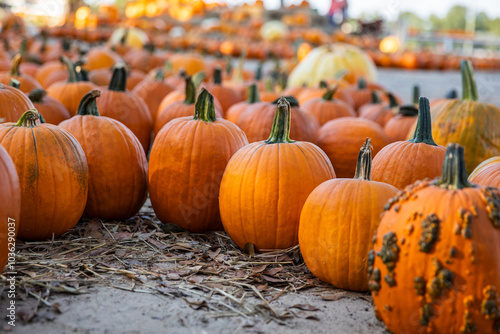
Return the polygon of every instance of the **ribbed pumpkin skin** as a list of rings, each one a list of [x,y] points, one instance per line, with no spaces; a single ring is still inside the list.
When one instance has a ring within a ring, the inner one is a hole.
[[[101,116],[106,116],[115,119],[122,123],[132,131],[139,140],[145,152],[149,151],[152,127],[152,120],[146,103],[139,97],[134,94],[127,91],[114,91],[107,89],[102,89],[100,98],[97,101],[97,106]]]
[[[17,232],[20,220],[21,200],[20,186],[18,177],[15,166],[7,151],[0,145],[0,227],[0,273],[2,272],[8,260],[8,246],[9,223],[15,223],[15,232]]]
[[[275,249],[283,249],[297,245],[300,213],[304,203],[314,188],[323,182],[335,177],[335,173],[326,155],[315,145],[308,142],[281,143],[269,144],[262,142],[257,142],[244,147],[235,154],[228,164],[223,177],[220,189],[220,211],[224,228],[233,241],[242,249],[246,243],[253,243],[258,250]]]
[[[63,121],[71,117],[68,111],[61,102],[49,96],[45,96],[40,102],[33,102],[34,107],[38,110],[40,114],[42,114],[46,122],[52,124],[57,125]]]
[[[165,96],[161,102],[158,108],[157,112],[157,116],[158,118],[158,113],[162,111],[168,105],[178,101],[185,101],[185,97],[184,88],[181,92],[181,90],[175,90]],[[214,103],[216,111],[220,112],[222,115],[222,107],[220,103],[214,95]]]
[[[72,134],[79,142],[87,157],[89,173],[89,189],[87,202],[84,213],[84,217],[111,220],[123,220],[134,216],[141,208],[147,197],[147,162],[145,153],[139,141],[131,131],[121,123],[108,117],[97,117],[89,115],[82,116],[78,115],[69,120],[62,122],[59,126]]]
[[[0,124],[0,142],[9,153],[16,166],[21,188],[21,214],[18,237],[23,240],[41,240],[59,236],[75,226],[82,215],[87,200],[88,180],[88,169],[86,156],[77,140],[65,130],[50,124],[42,124],[33,128],[17,127],[12,123]]]
[[[3,72],[5,73],[0,73],[0,83],[8,86],[12,78],[13,79],[18,80],[20,83],[19,89],[24,93],[28,93],[34,89],[41,88],[42,88],[41,84],[37,82],[34,78],[29,75],[25,74],[20,75],[22,76],[11,76],[9,72]]]
[[[383,127],[384,127],[389,120],[395,115],[393,109],[384,104],[368,104],[361,107],[358,111],[361,118],[364,118],[375,122]]]
[[[309,196],[302,210],[299,229],[299,243],[302,255],[307,266],[316,277],[341,289],[360,291],[368,291],[367,272],[367,255],[371,245],[371,240],[380,220],[380,216],[387,201],[398,193],[397,189],[385,183],[356,179],[333,179],[320,184]]]
[[[17,121],[25,111],[33,108],[33,105],[26,95],[22,93],[19,89],[9,86],[0,84],[0,123],[9,122],[17,122]]]
[[[276,105],[269,103],[264,104],[260,104],[250,108],[240,115],[236,125],[246,133],[249,143],[265,140],[268,138],[271,130],[276,110]],[[292,116],[290,137],[298,141],[305,141],[313,143],[316,143],[319,124],[315,118],[307,115],[298,107],[292,107]]]
[[[224,171],[229,160],[234,153],[248,143],[244,133],[233,124],[223,119],[219,119],[211,123],[193,119],[193,116],[174,119],[162,128],[155,140],[152,149],[149,162],[149,192],[152,205],[157,216],[163,223],[173,223],[191,232],[202,232],[212,230],[218,230],[222,228],[219,211],[219,188]]]
[[[160,104],[165,97],[175,89],[162,81],[158,81],[155,79],[146,78],[139,83],[135,86],[132,92],[145,101],[147,106],[150,113],[153,124],[155,123],[156,118]]]
[[[450,143],[457,143],[465,148],[465,155],[467,171],[472,172],[476,166],[486,159],[495,156],[500,155],[500,128],[498,125],[500,121],[500,109],[492,104],[483,103],[476,101],[452,99],[454,100],[446,100],[436,105],[432,111],[432,122],[433,130],[432,134],[436,143],[444,146]]]
[[[62,103],[66,108],[70,114],[72,116],[76,115],[79,103],[85,94],[92,90],[97,88],[97,86],[90,82],[85,81],[73,82],[59,81],[52,84],[47,89],[47,95],[56,99]]]
[[[384,127],[384,130],[388,137],[391,142],[402,141],[407,139],[409,131],[413,128],[416,123],[417,117],[415,116],[408,116],[396,115],[388,120]]]
[[[478,165],[474,171],[470,174],[469,178],[470,182],[484,186],[489,186],[497,188],[500,188],[500,157],[497,156],[489,159]]]
[[[370,137],[373,148],[373,155],[377,154],[381,149],[389,143],[389,139],[380,126],[376,123],[369,120],[358,118],[340,118],[328,122],[319,129],[318,136],[318,146],[328,155],[338,177],[343,178],[351,178],[354,176],[359,149],[366,139]]]
[[[201,85],[204,87],[219,101],[222,107],[223,113],[224,113],[233,105],[239,102],[243,101],[243,97],[238,90],[225,86],[218,84],[210,83]]]
[[[372,179],[378,181],[390,184],[401,190],[407,186],[417,181],[427,178],[433,179],[441,175],[442,166],[446,148],[442,146],[434,146],[423,143],[412,143],[408,141],[399,141],[388,145],[381,149],[373,160]]]
[[[357,117],[356,113],[350,105],[341,100],[337,100],[327,101],[320,98],[315,98],[308,101],[302,105],[302,109],[308,114],[314,116],[321,126],[327,122],[334,119],[344,117]]]
[[[238,121],[241,115],[245,112],[250,108],[266,105],[267,102],[263,102],[249,103],[247,101],[243,101],[237,103],[233,105],[226,111],[225,115],[225,119],[235,124],[237,124]]]

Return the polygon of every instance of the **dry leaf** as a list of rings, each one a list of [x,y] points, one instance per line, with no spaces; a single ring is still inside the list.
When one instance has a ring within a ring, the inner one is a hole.
[[[253,274],[254,272],[254,274],[263,272],[267,267],[269,265],[265,264],[264,265],[253,267],[251,268]]]
[[[305,311],[315,311],[320,310],[314,306],[313,306],[309,304],[296,304],[290,307],[292,308],[296,308]]]
[[[336,301],[349,296],[347,292],[335,292],[333,293],[325,293],[321,295],[321,298],[326,301]]]

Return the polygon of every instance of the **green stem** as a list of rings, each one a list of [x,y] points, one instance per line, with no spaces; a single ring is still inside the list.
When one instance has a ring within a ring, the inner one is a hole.
[[[97,97],[101,96],[101,92],[98,90],[93,90],[84,95],[84,96],[80,102],[77,111],[77,115],[83,116],[88,115],[96,116],[100,116],[100,114],[97,107]]]
[[[155,80],[158,82],[163,82],[165,74],[164,70],[165,69],[161,68],[159,69],[158,69],[155,76]]]
[[[435,183],[443,188],[458,190],[466,188],[476,187],[474,185],[468,182],[464,156],[464,148],[458,144],[450,143],[447,147],[444,160],[441,178]]]
[[[143,48],[150,53],[153,54],[155,50],[155,46],[154,43],[150,42],[148,43],[146,43]]]
[[[432,134],[432,127],[429,100],[424,97],[420,97],[419,102],[419,108],[418,112],[417,125],[413,137],[408,141],[414,143],[424,143],[430,145],[437,146],[433,139]]]
[[[259,93],[258,89],[257,84],[253,83],[248,88],[248,96],[247,103],[250,104],[260,102]]]
[[[418,115],[418,109],[414,107],[416,106],[410,105],[404,105],[406,106],[401,106],[398,110],[397,114],[404,116],[407,116],[414,117]]]
[[[229,55],[227,55],[226,58],[226,66],[225,70],[227,75],[229,76],[232,73],[233,69],[232,57]]]
[[[389,101],[389,108],[393,108],[399,106],[399,105],[397,101],[393,94],[391,92],[387,92],[386,95],[388,97]]]
[[[30,100],[34,103],[39,103],[43,102],[43,98],[47,95],[47,92],[45,90],[41,89],[35,89],[31,91],[28,96]]]
[[[264,62],[260,61],[256,70],[255,75],[255,79],[256,81],[260,81],[262,79],[263,73],[263,63]]]
[[[366,82],[364,78],[359,78],[358,81],[358,89],[366,89],[367,87],[367,86]]]
[[[60,56],[60,61],[66,66],[68,73],[68,82],[71,83],[77,82],[77,75],[74,64],[71,61],[68,57],[64,56]]]
[[[126,68],[124,64],[116,64],[113,68],[113,72],[111,80],[109,84],[108,89],[112,91],[123,92],[126,90],[127,77],[127,73]]]
[[[273,92],[274,90],[274,81],[272,77],[269,76],[264,78],[264,88],[266,92]]]
[[[323,100],[328,101],[333,101],[334,99],[334,95],[336,92],[338,88],[338,84],[331,89],[327,90],[323,96],[322,97]]]
[[[285,97],[281,97],[277,102],[277,108],[274,119],[270,135],[266,142],[266,143],[270,144],[279,143],[293,143],[294,141],[289,138],[291,122],[291,108],[290,104]]]
[[[281,97],[272,102],[274,104],[278,104],[281,99],[284,98],[289,103],[291,107],[299,107],[299,103],[297,99],[293,96],[283,96],[285,97]]]
[[[196,101],[196,89],[195,85],[191,76],[187,76],[185,79],[185,98],[184,103],[188,105],[194,104]]]
[[[13,78],[11,78],[9,84],[9,86],[19,89],[20,87],[20,81],[17,80]]]
[[[413,88],[413,104],[415,104],[415,105],[419,103],[420,92],[420,88],[419,85],[414,85]]]
[[[47,123],[42,114],[40,113],[39,112],[40,118],[40,123],[43,124]]]
[[[445,98],[448,99],[456,99],[458,96],[458,94],[456,90],[454,89],[452,89],[446,93]]]
[[[17,53],[12,60],[12,62],[10,71],[10,75],[14,77],[16,77],[20,76],[20,74],[19,67],[22,60],[22,56],[21,53]]]
[[[20,127],[28,127],[32,128],[37,126],[36,121],[40,119],[40,115],[36,109],[30,109],[22,114],[15,126]]]
[[[220,67],[217,67],[214,69],[213,80],[214,83],[219,85],[222,84],[222,71]]]
[[[202,88],[195,105],[194,120],[199,120],[207,122],[212,122],[216,121],[215,109],[214,104],[214,100],[213,96],[209,91],[204,88]]]
[[[322,81],[319,82],[319,88],[322,89],[328,88],[328,86],[327,82],[322,80]]]
[[[372,91],[371,94],[371,104],[380,104],[381,102],[381,101],[376,91]]]
[[[474,74],[471,62],[467,60],[463,59],[461,62],[462,86],[462,100],[469,100],[478,101],[478,95],[476,83],[474,78]]]
[[[370,138],[367,138],[365,142],[362,146],[358,155],[357,163],[356,168],[354,179],[364,180],[371,181],[372,157],[372,146],[370,142]]]

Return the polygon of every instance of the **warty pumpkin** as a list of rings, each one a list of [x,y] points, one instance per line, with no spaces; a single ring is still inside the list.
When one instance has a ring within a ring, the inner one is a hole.
[[[323,182],[335,177],[335,172],[325,153],[312,143],[291,140],[289,135],[292,118],[291,106],[285,98],[280,98],[277,103],[274,121],[269,138],[265,141],[256,142],[244,147],[234,154],[224,172],[220,189],[220,212],[224,228],[230,237],[242,249],[248,243],[253,244],[260,251],[272,249],[282,249],[294,246],[298,243],[298,231],[301,208],[314,188]]]
[[[417,126],[413,137],[407,141],[398,141],[385,146],[376,156],[373,162],[373,180],[387,183],[392,185],[401,190],[407,186],[417,181],[427,178],[433,179],[441,174],[442,165],[446,148],[438,145],[434,142],[432,134],[430,108],[428,99],[421,96],[419,104]]]
[[[211,230],[218,230],[222,228],[219,210],[219,188],[223,173],[230,158],[238,150],[248,144],[245,134],[234,124],[226,120],[216,118],[212,95],[203,88],[194,107],[194,117],[182,117],[174,119],[163,127],[155,139],[150,156],[149,167],[149,190],[151,202],[156,215],[163,223],[173,223],[191,232],[203,232]]]
[[[88,182],[88,169],[86,156],[77,140],[68,132],[61,128],[51,124],[37,124],[40,115],[34,108],[25,112],[17,123],[6,123],[0,125],[0,144],[4,146],[14,162],[19,178],[21,190],[21,216],[19,222],[18,237],[23,240],[41,240],[59,236],[75,226],[82,215],[87,200]]]
[[[152,128],[152,124],[151,115],[144,100],[135,94],[126,90],[127,73],[124,64],[117,64],[113,70],[113,75],[110,83],[107,89],[102,90],[100,98],[97,101],[97,106],[101,116],[106,116],[119,121],[129,128],[139,140],[145,152],[149,152]]]
[[[21,200],[21,196],[19,180],[14,163],[6,150],[0,144],[0,232],[0,273],[2,272],[8,261],[8,254],[11,250],[10,248],[15,241],[20,220]],[[11,271],[15,270],[7,270]]]
[[[380,220],[380,216],[387,201],[399,192],[396,188],[388,184],[371,180],[371,145],[368,138],[359,152],[355,176],[351,179],[339,178],[326,181],[314,189],[305,202],[301,213],[299,229],[299,242],[301,253],[308,268],[314,275],[323,281],[342,289],[360,291],[368,291],[367,270],[367,254],[370,248],[370,241]]]
[[[26,110],[34,108],[33,104],[25,94],[18,89],[12,86],[0,84],[0,123],[9,122],[16,122]]]
[[[418,333],[422,332],[445,333],[498,333],[499,320],[497,288],[500,284],[500,193],[498,189],[481,187],[467,182],[463,147],[456,144],[448,144],[441,177],[433,181],[420,181],[408,187],[396,197],[389,201],[374,238],[374,245],[368,256],[368,278],[377,317],[385,322],[388,329],[394,333]]]
[[[73,135],[80,144],[87,157],[89,174],[89,188],[87,202],[84,213],[84,217],[111,220],[123,220],[134,216],[142,208],[147,196],[147,165],[146,156],[141,144],[135,135],[124,125],[118,121],[108,117],[100,116],[96,101],[101,94],[99,90],[93,90],[84,96],[79,106],[77,115],[58,125]]]
[[[306,114],[309,114],[315,118],[319,122],[320,126],[331,120],[338,118],[345,117],[356,117],[357,115],[354,109],[350,105],[343,101],[333,98],[337,89],[336,87],[330,90],[327,90],[321,98],[315,98],[311,99],[301,106]]]
[[[51,97],[47,96],[47,92],[42,89],[35,89],[28,94],[29,99],[33,103],[34,107],[43,117],[46,122],[52,124],[57,125],[63,121],[71,117],[68,111],[61,102]]]
[[[42,88],[40,84],[31,76],[27,74],[21,73],[19,68],[22,60],[21,54],[19,52],[12,60],[12,64],[9,72],[0,73],[0,83],[8,85],[10,83],[11,79],[15,79],[19,81],[20,85],[19,89],[24,93],[28,93],[34,89]]]
[[[497,188],[500,188],[500,157],[496,156],[491,158],[484,161],[476,167],[469,177],[469,181],[476,184],[483,186],[489,186]]]
[[[318,132],[318,145],[328,156],[335,170],[337,177],[346,178],[352,178],[355,174],[356,163],[359,150],[366,138],[370,138],[373,146],[373,153],[376,154],[385,146],[389,143],[389,139],[381,127],[375,122],[365,119],[359,118],[345,117],[343,118],[335,119],[324,124]]]

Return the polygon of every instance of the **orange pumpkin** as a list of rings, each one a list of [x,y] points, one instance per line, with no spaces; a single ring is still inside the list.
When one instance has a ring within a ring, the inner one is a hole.
[[[49,61],[40,66],[35,76],[35,78],[41,85],[44,89],[46,89],[55,82],[60,81],[67,81],[68,77],[68,71],[65,66],[61,61]]]
[[[292,247],[298,243],[298,227],[302,206],[313,189],[324,181],[334,178],[335,173],[326,155],[315,145],[308,142],[294,141],[289,138],[292,113],[290,105],[285,98],[280,98],[277,104],[275,116],[270,136],[267,140],[248,145],[239,150],[231,159],[226,167],[220,188],[220,211],[224,228],[230,237],[241,249],[248,243],[252,243],[259,251]]]
[[[299,242],[301,253],[308,268],[318,278],[339,288],[348,290],[363,291],[368,291],[366,256],[370,248],[370,241],[380,220],[380,216],[387,201],[398,193],[397,189],[390,185],[384,183],[371,180],[371,146],[369,138],[360,150],[354,179],[335,179],[324,182],[312,191],[305,203],[301,213],[299,229]]]
[[[0,83],[8,85],[12,79],[19,81],[20,85],[20,89],[26,94],[34,89],[41,88],[41,86],[34,78],[29,75],[25,74],[21,74],[19,67],[21,63],[22,59],[21,54],[18,54],[13,58],[11,67],[10,72],[6,72],[0,73]]]
[[[182,68],[189,75],[194,75],[199,72],[204,71],[206,68],[205,60],[200,55],[192,54],[186,55],[188,54],[175,54],[170,60],[174,72],[179,72]]]
[[[302,108],[306,114],[309,114],[317,119],[320,125],[320,126],[331,120],[338,118],[345,117],[355,117],[357,116],[355,111],[350,105],[343,101],[338,99],[334,99],[335,91],[336,93],[337,88],[332,89],[327,91],[321,98],[314,98],[309,100],[304,104],[303,104]]]
[[[247,92],[248,97],[246,101],[239,102],[231,106],[227,111],[225,115],[225,119],[232,122],[232,123],[237,124],[237,122],[242,113],[243,113],[251,107],[257,106],[261,103],[260,98],[260,94],[258,90],[257,84],[253,84],[248,87],[248,94]]]
[[[202,84],[212,95],[218,99],[222,106],[223,112],[224,113],[233,105],[239,102],[244,101],[239,91],[233,88],[222,85],[222,73],[220,67],[216,67],[214,71],[213,79],[213,83]]]
[[[426,332],[441,333],[496,333],[498,328],[497,297],[496,287],[500,286],[500,249],[497,244],[500,237],[500,193],[497,189],[479,187],[468,182],[464,159],[464,148],[456,144],[451,144],[447,147],[441,178],[418,182],[408,187],[388,203],[374,238],[374,245],[368,256],[368,275],[377,317],[385,322],[388,329],[394,333],[422,333]]]
[[[114,52],[110,50],[103,48],[91,48],[89,52],[85,56],[85,63],[84,67],[86,71],[89,71],[102,68],[110,68],[121,61],[122,61],[120,56]]]
[[[57,125],[63,121],[71,117],[69,113],[62,103],[55,99],[46,95],[48,94],[42,89],[36,89],[31,91],[28,96],[33,104],[35,109],[41,114],[46,122],[52,124]]]
[[[89,169],[89,191],[84,213],[85,217],[112,220],[124,220],[136,215],[145,202],[147,195],[147,163],[145,153],[138,139],[125,125],[109,117],[101,117],[98,110],[96,100],[101,94],[99,90],[93,90],[85,95],[80,104],[77,115],[63,122],[59,126],[73,135],[79,142],[87,157]],[[126,168],[116,168],[121,165]]]
[[[391,142],[402,141],[407,139],[408,132],[412,129],[417,119],[418,109],[413,106],[407,105],[398,108],[397,114],[396,114],[388,120],[384,126],[384,130],[388,137]]]
[[[496,156],[484,161],[476,167],[474,171],[469,175],[469,180],[474,183],[483,186],[489,186],[497,188],[500,188],[500,157]]]
[[[151,202],[156,215],[163,223],[173,223],[191,232],[200,232],[222,229],[219,211],[219,187],[223,173],[230,158],[238,150],[248,144],[244,133],[232,123],[223,119],[216,119],[213,98],[207,90],[202,89],[194,109],[194,117],[186,117],[176,118],[163,127],[156,137],[151,153],[149,165],[149,190]],[[197,170],[194,178],[193,170]]]
[[[77,140],[66,131],[54,125],[48,124],[37,125],[40,113],[33,109],[24,113],[17,123],[6,123],[0,125],[0,142],[5,148],[14,162],[19,178],[21,190],[21,213],[19,224],[18,237],[23,240],[42,240],[57,237],[75,226],[82,215],[87,200],[88,180],[88,168],[85,154]]]
[[[397,113],[398,109],[398,103],[396,99],[392,93],[389,92],[385,93],[389,100],[389,105],[377,101],[377,97],[376,92],[372,92],[372,103],[365,104],[358,109],[359,115],[362,118],[368,119],[373,121],[384,127],[387,122]]]
[[[9,122],[13,122],[17,121],[26,110],[34,108],[32,103],[25,94],[24,94],[18,89],[12,86],[0,84],[0,123]]]

